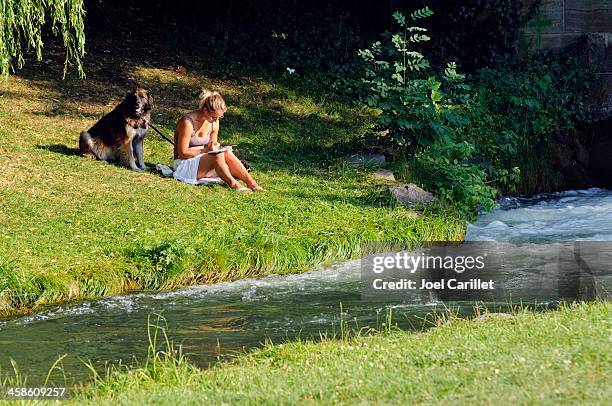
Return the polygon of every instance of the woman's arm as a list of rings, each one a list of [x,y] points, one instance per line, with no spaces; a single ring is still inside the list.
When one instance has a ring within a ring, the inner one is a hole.
[[[177,136],[177,151],[179,159],[187,159],[195,157],[202,154],[204,152],[202,147],[189,147],[189,143],[193,132],[193,127],[192,123],[188,120],[183,118],[177,124],[176,130]]]
[[[212,128],[210,136],[209,147],[207,150],[215,150],[217,149],[221,146],[218,142],[219,121],[215,122],[217,123],[212,123]]]

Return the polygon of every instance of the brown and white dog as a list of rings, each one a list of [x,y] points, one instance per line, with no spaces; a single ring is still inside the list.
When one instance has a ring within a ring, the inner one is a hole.
[[[109,113],[104,116],[88,130],[80,133],[79,146],[80,152],[82,156],[105,161],[114,161],[129,167],[134,170],[147,169],[143,157],[143,141],[147,132],[153,103],[153,99],[148,90],[137,86],[134,91],[127,93],[125,99]]]

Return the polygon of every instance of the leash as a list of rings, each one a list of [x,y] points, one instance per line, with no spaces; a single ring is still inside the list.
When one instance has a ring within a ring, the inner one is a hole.
[[[174,142],[167,137],[153,125],[150,121],[143,117],[141,117],[146,123],[164,139],[173,145],[175,145]],[[242,159],[240,159],[241,162],[247,171],[250,172],[251,170],[250,166],[246,160]],[[234,147],[235,145],[231,146]]]
[[[150,121],[143,117],[142,117],[145,122],[155,131],[164,139],[173,145],[174,145],[174,142],[163,134],[163,133],[154,126]]]

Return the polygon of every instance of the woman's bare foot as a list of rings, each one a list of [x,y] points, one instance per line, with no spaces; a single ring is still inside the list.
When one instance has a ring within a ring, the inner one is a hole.
[[[230,186],[232,190],[237,191],[235,192],[240,192],[249,194],[253,193],[253,190],[249,188],[242,186],[239,182],[235,182],[234,184]]]
[[[264,192],[267,190],[262,187],[258,185],[254,185],[254,186],[249,187],[250,190],[254,192]]]

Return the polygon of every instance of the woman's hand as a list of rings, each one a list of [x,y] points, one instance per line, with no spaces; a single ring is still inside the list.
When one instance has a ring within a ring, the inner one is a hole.
[[[217,150],[220,148],[220,144],[215,142],[211,142],[202,147],[202,152],[200,153],[204,154],[208,152]]]

